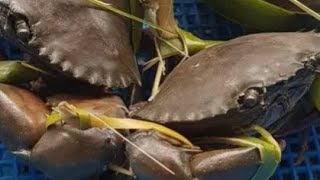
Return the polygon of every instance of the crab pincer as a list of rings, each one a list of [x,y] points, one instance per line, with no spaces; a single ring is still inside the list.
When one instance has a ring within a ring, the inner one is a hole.
[[[64,114],[61,120],[49,126],[47,130],[41,138],[32,149],[13,152],[20,157],[26,160],[32,165],[42,171],[51,178],[60,180],[81,179],[88,179],[97,177],[108,168],[111,163],[119,163],[124,158],[123,149],[123,139],[120,137],[113,131],[107,128],[92,128],[80,123],[79,117],[73,115]],[[48,104],[55,105],[61,101],[65,101],[90,112],[96,115],[107,115],[111,117],[117,117],[124,118],[126,115],[125,107],[121,99],[115,96],[103,97],[86,97],[70,95],[59,95],[49,98]]]
[[[189,180],[194,179],[204,180],[215,179],[239,179],[244,180],[253,178],[264,179],[273,173],[267,172],[272,169],[272,165],[268,164],[270,169],[261,173],[261,168],[265,162],[279,164],[281,151],[280,153],[279,148],[274,151],[264,151],[272,144],[267,145],[257,139],[256,140],[251,146],[246,145],[240,146],[230,146],[227,148],[220,145],[223,144],[228,145],[228,138],[222,138],[220,142],[215,142],[218,138],[211,138],[209,137],[199,143],[211,148],[204,149],[206,152],[195,152],[189,151],[174,143],[170,137],[166,137],[154,131],[149,131],[145,132],[137,132],[129,137],[130,140],[148,153],[153,156],[170,170],[173,171],[170,173],[157,164],[153,164],[141,151],[136,148],[133,148],[130,144],[126,144],[126,150],[131,167],[138,179],[155,179],[157,180],[168,179],[172,180],[179,179]],[[260,142],[263,148],[253,145],[254,144]],[[229,142],[235,142],[240,139],[233,139]]]

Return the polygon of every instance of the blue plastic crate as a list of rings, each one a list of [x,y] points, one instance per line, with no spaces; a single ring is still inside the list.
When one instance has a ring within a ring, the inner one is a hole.
[[[240,36],[245,34],[245,31],[239,25],[232,23],[224,18],[214,13],[214,10],[210,9],[203,4],[198,2],[198,0],[175,0],[175,10],[176,18],[179,22],[181,27],[190,31],[201,38],[206,39],[226,40]],[[303,163],[296,167],[293,165],[300,147],[301,139],[301,135],[297,134],[289,137],[286,139],[287,145],[282,157],[282,162],[278,168],[273,178],[277,180],[295,180],[304,179],[315,180],[320,179],[320,127],[313,127],[310,132],[309,145],[309,150],[305,155],[305,159]],[[44,180],[46,179],[44,175],[30,167],[24,163],[19,161],[12,154],[5,150],[5,148],[0,142],[0,180]],[[6,42],[7,41],[0,40],[0,51],[4,53],[10,59],[21,59],[22,57],[18,50]]]
[[[14,46],[9,42],[3,39],[0,39],[0,50],[1,54],[5,56],[5,58],[7,58],[11,60],[21,60],[23,57],[20,50],[16,47]]]

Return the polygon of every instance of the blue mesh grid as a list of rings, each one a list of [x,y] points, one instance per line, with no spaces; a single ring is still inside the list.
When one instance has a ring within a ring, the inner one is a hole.
[[[175,0],[175,11],[176,17],[181,27],[190,31],[201,38],[206,39],[226,40],[240,36],[245,34],[245,32],[239,25],[232,23],[214,12],[214,10],[207,7],[203,3],[199,3],[198,0]],[[287,146],[283,154],[281,163],[272,179],[281,180],[295,180],[304,179],[315,180],[320,179],[320,127],[313,127],[310,131],[309,148],[305,155],[305,159],[301,165],[297,166],[293,165],[297,155],[296,153],[300,150],[301,138],[300,134],[293,135],[287,138],[286,137]],[[7,151],[4,146],[0,143],[0,180],[46,180],[45,176],[36,170],[22,162],[16,159],[17,158]],[[0,40],[0,52],[4,53],[5,57],[11,59],[21,59],[22,57],[18,49],[13,47],[4,40]]]
[[[21,52],[18,48],[14,46],[9,42],[5,40],[1,39],[0,40],[0,50],[1,54],[2,54],[7,58],[11,60],[21,60],[23,58]]]
[[[20,161],[13,155],[7,151],[3,145],[4,144],[0,144],[0,180],[45,180],[45,177],[39,172],[28,166],[24,163]]]

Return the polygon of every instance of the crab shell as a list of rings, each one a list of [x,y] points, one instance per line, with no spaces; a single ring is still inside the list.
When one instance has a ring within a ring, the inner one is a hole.
[[[317,61],[314,55],[320,50],[320,35],[313,33],[263,33],[245,36],[232,40],[223,44],[206,49],[200,52],[178,66],[167,78],[160,87],[160,91],[153,101],[148,103],[139,110],[131,113],[133,117],[153,121],[164,124],[187,134],[197,135],[207,133],[213,134],[222,132],[226,133],[234,131],[234,128],[243,127],[252,123],[256,123],[265,127],[270,125],[270,122],[276,121],[293,108],[297,101],[307,92],[314,77],[314,72],[305,67],[305,64],[311,63],[315,67]],[[250,88],[258,88],[267,92],[263,92],[263,100],[252,108],[244,109],[238,101],[240,96]],[[268,90],[273,87],[278,87],[280,90],[278,96],[285,101],[277,107],[277,103],[272,102],[277,99],[270,97],[277,96],[274,90]],[[271,112],[275,110],[280,112]]]
[[[126,87],[133,83],[140,83],[140,77],[130,42],[130,31],[129,24],[124,18],[97,8],[85,0],[9,0],[0,0],[2,6],[8,5],[13,16],[22,16],[27,20],[32,36],[29,42],[24,44],[33,56],[40,57],[35,59],[63,71],[68,75],[88,82],[92,84],[110,87]],[[126,0],[103,0],[105,2],[123,10],[127,10],[129,2]],[[3,28],[5,28],[11,24],[6,23]],[[2,13],[6,15],[4,9]]]

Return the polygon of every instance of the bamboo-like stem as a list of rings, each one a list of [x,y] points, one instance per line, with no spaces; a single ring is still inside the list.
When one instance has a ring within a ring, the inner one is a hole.
[[[149,97],[148,101],[152,101],[156,95],[157,95],[159,91],[159,87],[161,82],[161,78],[163,73],[165,70],[165,63],[163,59],[158,45],[158,41],[157,41],[156,37],[154,38],[155,44],[155,45],[159,60],[158,67],[157,69],[155,78],[151,94],[150,99]]]
[[[304,11],[311,16],[320,21],[320,15],[316,12],[311,9],[299,1],[297,0],[289,0],[289,1]]]

